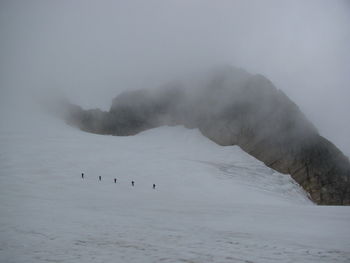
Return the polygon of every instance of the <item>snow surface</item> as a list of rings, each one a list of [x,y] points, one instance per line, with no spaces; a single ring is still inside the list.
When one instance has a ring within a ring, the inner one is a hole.
[[[317,206],[311,203],[301,188],[288,176],[273,171],[235,146],[221,147],[202,136],[198,130],[189,130],[182,127],[163,127],[147,131],[135,136],[124,137],[106,136],[84,133],[48,116],[43,115],[32,121],[22,117],[20,123],[1,122],[0,142],[0,262],[213,262],[350,262],[350,207],[335,207]],[[85,172],[85,180],[81,179],[81,172]],[[133,179],[136,187],[130,186]],[[98,176],[102,176],[102,181],[98,182]],[[157,189],[151,189],[154,182]],[[117,183],[112,182],[116,176]]]

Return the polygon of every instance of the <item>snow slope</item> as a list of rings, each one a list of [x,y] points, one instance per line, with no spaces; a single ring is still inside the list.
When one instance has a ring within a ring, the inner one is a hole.
[[[313,205],[290,177],[273,171],[236,147],[221,147],[202,136],[198,130],[189,130],[182,127],[163,127],[147,131],[135,136],[121,137],[96,135],[82,132],[48,116],[40,115],[34,120],[0,124],[0,262],[197,262],[350,262],[350,207],[329,207]],[[96,179],[99,175],[103,176],[101,183]],[[81,179],[81,172],[85,172],[85,180]],[[130,186],[133,179],[136,187]],[[158,186],[152,190],[153,182]],[[112,181],[116,176],[117,184]]]

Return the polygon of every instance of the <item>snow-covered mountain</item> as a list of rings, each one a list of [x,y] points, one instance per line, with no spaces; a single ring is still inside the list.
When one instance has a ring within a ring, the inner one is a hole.
[[[304,192],[289,176],[277,173],[235,146],[221,147],[200,134],[197,129],[186,129],[180,126],[151,129],[134,136],[122,137],[98,135],[82,132],[46,115],[40,115],[26,122],[25,116],[10,123],[2,123],[0,133],[0,212],[0,262],[178,262],[350,262],[350,211],[348,207],[330,207],[313,205]],[[135,186],[130,186],[133,179]],[[156,183],[156,189],[151,188]]]
[[[133,135],[146,130],[166,125],[183,125],[189,128],[198,128],[203,135],[220,145],[225,146],[237,145],[246,152],[261,161],[267,166],[281,173],[290,174],[294,180],[300,184],[314,202],[321,205],[350,205],[350,160],[334,144],[319,134],[316,128],[306,117],[295,103],[264,76],[251,74],[242,69],[230,66],[222,66],[192,77],[190,81],[179,80],[157,88],[123,92],[115,98],[109,111],[94,109],[85,110],[79,106],[63,100],[57,103],[57,112],[68,123],[82,130],[99,134],[108,134],[120,136]]]

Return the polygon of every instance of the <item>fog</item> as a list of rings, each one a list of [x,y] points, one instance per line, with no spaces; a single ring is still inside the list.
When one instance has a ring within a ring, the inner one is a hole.
[[[185,74],[207,69],[217,65],[228,64],[244,68],[251,73],[264,75],[289,96],[315,125],[321,134],[332,141],[349,156],[350,152],[350,119],[348,115],[350,111],[350,51],[350,1],[188,1],[19,1],[1,0],[0,5],[0,79],[2,112],[1,116],[3,120],[15,118],[14,111],[25,111],[24,103],[31,95],[40,93],[62,93],[72,101],[86,108],[108,109],[114,97],[124,90],[156,87]]]

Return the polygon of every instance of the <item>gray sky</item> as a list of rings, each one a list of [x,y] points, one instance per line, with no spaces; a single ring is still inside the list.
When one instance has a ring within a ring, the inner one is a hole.
[[[295,101],[323,135],[332,141],[350,156],[350,85],[350,1],[303,0],[279,1],[223,1],[186,0],[94,1],[0,0],[0,71],[1,103],[14,105],[20,94],[29,94],[37,92],[61,90],[75,102],[85,107],[109,108],[112,98],[123,90],[157,86],[186,72],[225,63],[244,68],[250,72],[263,74]]]

